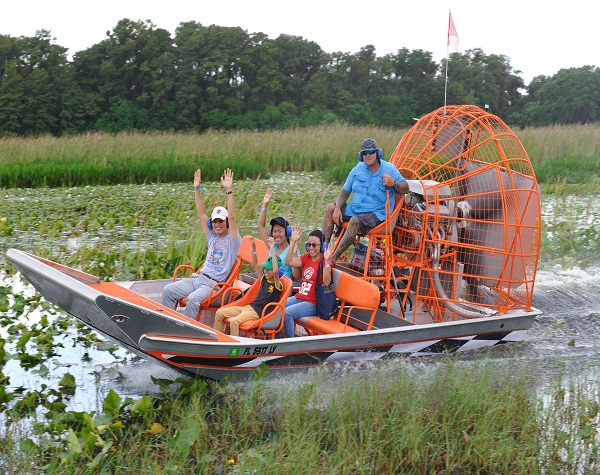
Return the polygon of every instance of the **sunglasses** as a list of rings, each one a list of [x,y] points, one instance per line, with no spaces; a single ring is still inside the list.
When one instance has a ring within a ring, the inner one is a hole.
[[[212,223],[216,224],[220,224],[225,222],[225,220],[217,218],[213,219],[212,218]]]
[[[370,149],[368,150],[363,150],[359,153],[361,153],[361,156],[370,155],[375,153],[378,151],[375,149]]]
[[[307,242],[305,243],[307,248],[309,247],[313,247],[315,248],[319,247],[319,243],[313,243]]]

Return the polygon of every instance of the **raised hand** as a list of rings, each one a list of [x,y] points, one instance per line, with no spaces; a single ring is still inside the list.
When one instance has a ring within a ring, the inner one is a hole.
[[[293,241],[297,241],[299,240],[301,235],[302,235],[302,228],[300,224],[294,224],[292,230],[292,234],[290,238]]]
[[[263,204],[266,205],[269,203],[272,198],[273,194],[273,190],[271,188],[267,188],[263,200]]]
[[[201,170],[199,169],[197,169],[194,174],[194,188],[199,188],[201,184]]]
[[[274,239],[273,237],[269,237],[268,240],[268,245],[270,250],[273,250],[275,243]]]
[[[221,184],[226,190],[227,191],[231,191],[232,189],[233,178],[233,174],[232,170],[228,168],[224,172],[222,177],[221,175]]]

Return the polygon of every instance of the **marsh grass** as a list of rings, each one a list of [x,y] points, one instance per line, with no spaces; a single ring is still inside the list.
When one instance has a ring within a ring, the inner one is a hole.
[[[362,138],[368,136],[376,137],[386,156],[390,156],[405,130],[332,125],[321,127],[261,132],[208,132],[204,134],[93,134],[69,137],[12,138],[0,140],[0,187],[7,189],[0,201],[5,216],[0,216],[0,235],[6,238],[0,244],[5,251],[7,242],[23,247],[22,236],[27,236],[25,248],[65,263],[82,265],[102,277],[145,278],[166,277],[180,262],[195,265],[203,260],[205,249],[204,237],[194,225],[196,218],[187,188],[194,169],[201,167],[207,192],[207,207],[223,204],[216,181],[225,167],[231,167],[240,186],[237,202],[242,233],[255,230],[256,210],[269,183],[277,191],[272,212],[312,229],[320,227],[323,205],[333,198],[356,160],[356,151]],[[567,266],[589,263],[598,253],[598,217],[593,208],[569,201],[573,195],[592,201],[600,185],[600,125],[585,125],[522,129],[518,133],[533,162],[544,195],[552,195],[557,204],[553,213],[544,219],[543,253],[545,262],[558,261]],[[61,241],[57,248],[49,249],[49,244]]]
[[[591,185],[580,187],[576,190],[563,182],[559,182],[552,186],[545,187],[542,211],[543,226],[540,259],[543,264],[548,265],[558,263],[564,268],[576,266],[585,267],[591,264],[597,264],[600,253],[600,198]]]
[[[392,373],[331,373],[324,369],[278,385],[260,381],[248,385],[181,383],[181,389],[150,401],[125,399],[103,405],[99,414],[71,413],[63,409],[19,427],[5,424],[0,432],[0,469],[6,473],[49,474],[128,473],[219,474],[402,474],[597,473],[600,390],[597,377],[552,385],[539,399],[532,379],[535,369],[504,371],[489,362],[469,364],[450,357],[421,365],[396,362]],[[5,190],[0,198],[7,219],[0,221],[1,246],[19,247],[102,276],[119,280],[168,276],[176,263],[201,261],[205,247],[195,213],[190,178],[185,184],[128,185],[38,190]],[[269,208],[269,217],[281,214],[309,230],[319,226],[324,203],[340,190],[312,173],[282,173],[267,179],[236,181],[234,189],[242,234],[255,231],[259,207],[266,187],[275,188],[275,196]],[[557,243],[570,241],[573,250],[595,244],[582,236],[581,218],[588,228],[598,221],[594,199],[575,201],[567,195],[568,185],[559,182],[545,218],[550,224],[545,246],[549,256],[557,257]],[[224,203],[223,190],[217,182],[204,184],[207,207]],[[42,393],[26,393],[24,407],[41,408]],[[51,330],[39,327],[42,347]],[[3,410],[11,403],[0,385]],[[56,384],[50,385],[48,398],[56,397]],[[67,440],[68,428],[74,436]],[[560,225],[566,219],[572,226]]]
[[[29,451],[29,459],[19,459],[12,454],[17,448],[5,432],[0,450],[5,469],[21,468],[20,473],[60,473],[116,473],[238,474],[247,473],[276,474],[457,474],[470,473],[489,474],[594,473],[597,458],[598,388],[588,384],[553,385],[544,401],[536,396],[531,369],[508,371],[495,364],[458,362],[449,357],[442,357],[433,364],[421,365],[397,364],[393,372],[369,370],[368,378],[349,371],[340,375],[325,369],[313,372],[298,380],[275,384],[260,380],[243,385],[191,381],[153,401],[139,418],[139,401],[122,401],[114,393],[111,412],[105,399],[107,413],[78,441],[74,438],[70,444],[44,443],[57,430],[81,430],[72,414],[66,412],[61,424],[39,421],[36,426],[40,444],[22,443]],[[113,426],[95,445],[84,445],[85,438]],[[110,441],[110,450],[101,450]]]
[[[9,189],[0,194],[0,207],[5,213],[0,218],[0,265],[11,267],[6,261],[5,252],[11,246],[87,271],[104,279],[122,280],[168,278],[179,264],[190,264],[196,267],[205,259],[206,242],[199,226],[194,205],[191,181],[188,176],[188,183],[102,186],[47,189]],[[543,193],[541,267],[560,264],[564,267],[583,266],[596,263],[600,254],[600,206],[593,185],[575,187],[562,181],[545,187]],[[318,173],[274,173],[270,178],[235,180],[236,215],[242,234],[257,234],[256,225],[263,196],[267,187],[273,188],[275,192],[267,217],[284,216],[290,223],[300,223],[307,232],[320,228],[324,206],[338,195],[340,185],[329,181]],[[223,191],[217,182],[203,184],[205,202],[208,209],[225,203]]]
[[[600,183],[600,157],[568,156],[542,162],[535,166],[536,179],[541,183],[554,184],[566,183],[565,184],[591,185],[597,190]]]
[[[96,185],[186,182],[189,178],[189,168],[202,168],[204,180],[216,181],[225,167],[236,170],[238,178],[255,178],[260,175],[266,177],[268,173],[287,171],[324,171],[343,164],[354,164],[357,151],[363,138],[373,135],[389,156],[406,130],[377,127],[361,127],[333,125],[310,128],[297,128],[280,131],[255,132],[249,131],[225,132],[211,131],[203,134],[127,133],[114,135],[96,134],[57,138],[53,137],[0,139],[0,188],[25,187],[54,187]]]
[[[597,161],[600,157],[600,122],[582,125],[557,125],[545,127],[527,128],[515,131],[520,140],[523,144],[537,172],[537,164],[572,157]]]
[[[5,253],[9,247],[15,247],[86,271],[105,279],[121,280],[167,278],[179,264],[189,264],[197,268],[206,256],[206,241],[198,223],[192,186],[193,170],[189,170],[187,184],[122,185],[47,189],[11,189],[0,195],[0,206],[6,213],[0,219],[0,263],[6,264]],[[236,215],[241,234],[257,234],[256,227],[261,204],[267,187],[276,190],[267,217],[284,216],[290,223],[300,223],[307,232],[321,227],[322,213],[326,204],[336,196],[339,187],[323,181],[317,173],[282,173],[267,179],[234,179],[234,194],[236,205]],[[209,182],[202,185],[206,209],[225,204],[225,195],[220,183]]]
[[[11,138],[0,139],[0,188],[29,187],[62,187],[100,185],[187,182],[190,168],[202,168],[205,180],[216,181],[223,169],[228,167],[236,170],[238,178],[267,177],[270,173],[320,171],[325,173],[328,181],[343,182],[350,168],[356,163],[356,153],[364,137],[375,137],[386,158],[392,154],[406,130],[336,124],[324,126],[273,131],[241,131],[225,132],[211,131],[201,134],[151,133],[91,134],[65,137]],[[598,185],[600,174],[600,124],[524,128],[516,132],[531,159],[539,182],[591,183]]]
[[[598,429],[600,409],[600,389],[597,376],[585,374],[575,378],[556,378],[551,384],[551,388],[546,396],[540,400],[540,427],[545,439],[540,454],[541,468],[545,469],[545,473],[576,473],[591,474],[600,472],[600,446],[598,438]]]

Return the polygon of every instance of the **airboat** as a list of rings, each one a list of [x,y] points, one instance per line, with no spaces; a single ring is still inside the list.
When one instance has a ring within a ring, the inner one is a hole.
[[[399,357],[424,356],[477,349],[523,340],[540,311],[532,306],[541,235],[540,192],[530,160],[520,140],[501,119],[475,106],[446,106],[421,117],[400,140],[390,159],[408,181],[410,192],[388,209],[385,222],[357,240],[354,247],[339,259],[333,275],[340,309],[330,321],[308,316],[297,321],[295,337],[277,337],[283,325],[284,303],[276,303],[256,321],[246,322],[239,337],[213,330],[214,310],[236,298],[251,298],[254,282],[252,275],[241,272],[247,246],[243,244],[229,281],[216,284],[214,294],[194,321],[160,304],[161,290],[171,279],[108,283],[90,274],[17,249],[9,249],[6,256],[43,297],[111,341],[144,358],[190,376],[211,379],[246,379],[263,363],[273,375],[325,365],[355,364]]]

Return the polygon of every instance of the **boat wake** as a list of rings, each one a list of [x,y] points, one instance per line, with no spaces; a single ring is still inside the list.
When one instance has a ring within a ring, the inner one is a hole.
[[[538,271],[533,299],[533,305],[543,311],[542,318],[560,315],[566,317],[575,315],[577,310],[583,310],[587,313],[600,311],[600,302],[596,297],[600,292],[600,267],[595,266],[584,269],[579,268],[565,269],[556,267],[551,270]]]

